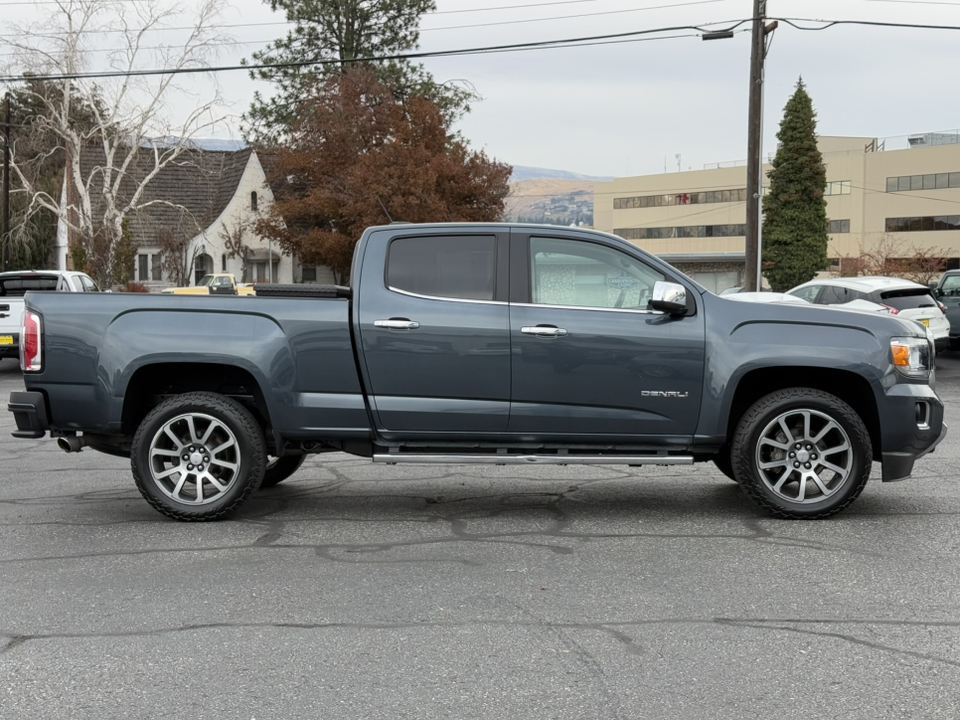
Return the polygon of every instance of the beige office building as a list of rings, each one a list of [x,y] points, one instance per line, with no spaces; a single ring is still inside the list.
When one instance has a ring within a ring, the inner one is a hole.
[[[827,212],[830,222],[829,253],[835,271],[844,258],[854,258],[886,239],[907,251],[912,247],[944,249],[952,267],[960,266],[960,136],[930,134],[911,137],[909,149],[887,150],[873,138],[845,137],[820,137],[819,144],[827,170]],[[594,227],[615,234],[663,258],[716,292],[743,283],[746,204],[746,165],[625,178],[594,185]]]

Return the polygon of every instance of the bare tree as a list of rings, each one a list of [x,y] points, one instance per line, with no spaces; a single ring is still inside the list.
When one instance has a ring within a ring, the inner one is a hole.
[[[194,9],[185,41],[158,47],[159,30],[184,21],[178,9],[165,9],[155,0],[127,3],[110,0],[54,0],[54,9],[47,21],[37,25],[16,27],[2,42],[14,51],[6,72],[51,79],[48,83],[26,85],[39,108],[42,130],[54,140],[47,153],[64,155],[66,192],[54,194],[35,182],[31,164],[44,158],[21,157],[13,145],[12,169],[30,198],[30,206],[50,210],[70,230],[73,242],[82,244],[82,252],[71,250],[71,257],[82,256],[102,286],[111,286],[123,272],[118,264],[128,261],[119,250],[126,218],[154,204],[172,204],[145,191],[160,171],[193,146],[192,139],[221,121],[215,115],[222,98],[216,86],[202,98],[184,104],[178,72],[202,70],[227,38],[217,33],[214,24],[226,0],[201,0]],[[78,76],[91,67],[90,53],[105,44],[116,49],[108,53],[109,68],[125,74],[96,83]],[[93,113],[93,122],[81,125],[74,121],[78,105]],[[160,67],[173,72],[158,76],[137,76],[136,71]],[[168,116],[174,95],[182,117],[176,121]]]
[[[900,237],[884,233],[879,237],[878,241],[867,249],[861,246],[858,256],[846,256],[840,258],[840,275],[844,277],[865,276],[887,276],[903,278],[927,285],[945,269],[950,252],[943,248],[928,248],[915,243],[909,244]]]
[[[223,223],[220,230],[219,235],[227,252],[229,258],[241,258],[241,281],[246,281],[246,274],[247,266],[251,249],[244,241],[244,233],[246,229],[246,224],[241,221],[237,221],[232,228]]]

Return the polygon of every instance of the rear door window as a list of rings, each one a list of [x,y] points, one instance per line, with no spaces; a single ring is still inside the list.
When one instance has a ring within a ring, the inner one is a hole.
[[[0,279],[0,296],[12,296],[19,297],[30,291],[57,291],[59,276],[53,275],[22,274],[24,275],[10,276]]]
[[[491,301],[495,298],[496,238],[491,236],[449,236],[403,237],[395,239],[390,244],[387,261],[386,281],[389,288],[420,295],[433,297]]]
[[[799,297],[811,303],[815,302],[818,295],[822,289],[822,285],[812,285],[791,291],[789,294]]]
[[[819,304],[842,304],[855,299],[846,288],[829,285],[825,285],[821,294],[817,302]]]
[[[936,307],[936,302],[929,289],[916,288],[918,289],[912,289],[893,291],[888,291],[880,293],[881,302],[900,311],[904,310]]]

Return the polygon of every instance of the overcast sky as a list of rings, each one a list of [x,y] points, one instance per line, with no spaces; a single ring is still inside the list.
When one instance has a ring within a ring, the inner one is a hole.
[[[671,171],[692,169],[701,169],[705,164],[745,160],[750,37],[745,31],[732,39],[707,42],[691,37],[490,55],[429,59],[423,62],[439,82],[466,78],[483,97],[459,126],[474,147],[511,164],[561,169],[593,175],[621,176]],[[889,148],[905,146],[905,135],[960,128],[960,49],[960,31],[839,26],[819,32],[802,32],[780,23],[768,57],[765,96],[764,149],[772,152],[783,107],[801,74],[817,108],[820,134],[887,137]],[[430,51],[591,36],[681,25],[743,20],[750,16],[753,0],[437,0],[437,11],[422,18],[421,49]],[[921,23],[960,26],[960,0],[768,0],[769,17]],[[251,25],[228,28],[239,44],[226,47],[217,64],[231,64],[285,33],[284,18],[260,0],[234,0],[222,23]],[[235,115],[244,112],[255,87],[269,95],[270,85],[253,83],[243,72],[221,74],[220,83]],[[0,35],[12,24],[45,8],[0,0]]]

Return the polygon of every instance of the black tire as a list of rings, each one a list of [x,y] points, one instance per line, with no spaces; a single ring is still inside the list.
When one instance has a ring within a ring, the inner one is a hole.
[[[306,459],[306,455],[297,455],[295,456],[287,456],[276,458],[269,458],[265,470],[263,479],[260,485],[261,489],[272,487],[287,479],[297,472]]]
[[[712,458],[714,464],[721,473],[734,482],[738,482],[734,473],[729,447],[725,446],[717,455]]]
[[[164,515],[182,521],[209,521],[222,519],[242,505],[261,484],[266,462],[266,451],[262,430],[250,411],[232,399],[211,392],[191,392],[172,397],[160,403],[144,418],[133,439],[131,463],[137,487],[148,503]]]
[[[869,433],[860,417],[849,405],[829,393],[809,388],[789,388],[771,393],[754,404],[739,421],[733,440],[731,456],[735,473],[741,487],[748,496],[775,516],[788,519],[815,519],[828,517],[842,511],[860,495],[869,477],[872,460],[872,448]]]

